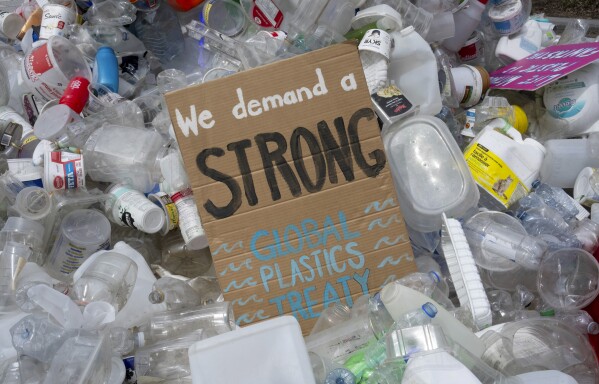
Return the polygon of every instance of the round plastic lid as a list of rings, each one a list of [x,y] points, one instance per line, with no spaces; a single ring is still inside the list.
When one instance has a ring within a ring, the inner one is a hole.
[[[75,243],[88,246],[96,244],[100,245],[108,240],[110,236],[111,228],[110,223],[106,217],[100,212],[90,209],[78,209],[66,215],[61,224],[61,231],[67,238]]]
[[[32,220],[37,220],[41,219],[49,214],[52,207],[52,203],[50,195],[45,189],[38,187],[26,187],[17,194],[16,199],[16,204],[20,213],[28,218]]]
[[[15,39],[17,37],[25,23],[25,20],[17,14],[11,13],[6,16],[2,25],[2,33],[11,39]]]
[[[73,112],[68,106],[59,104],[48,109],[41,114],[36,121],[34,127],[34,131],[36,136],[41,139],[52,140],[56,140],[60,139],[62,135],[66,133],[66,126],[72,120]]]
[[[207,247],[208,247],[208,240],[206,235],[202,234],[195,237],[189,240],[190,241],[186,243],[187,248],[190,250],[196,250],[203,249]]]
[[[155,233],[159,231],[163,228],[165,221],[165,217],[164,212],[159,206],[155,206],[151,208],[153,209],[148,210],[142,219],[143,231],[147,233],[151,234]]]

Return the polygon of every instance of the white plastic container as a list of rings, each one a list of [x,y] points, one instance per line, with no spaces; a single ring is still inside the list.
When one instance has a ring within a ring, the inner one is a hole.
[[[488,72],[483,67],[479,66],[462,65],[451,69],[451,74],[455,86],[456,94],[455,96],[459,103],[463,108],[469,108],[479,103],[490,86],[490,77]]]
[[[599,130],[599,108],[596,107],[599,103],[599,62],[594,62],[564,77],[545,87],[543,101],[547,111],[540,119],[539,124],[541,128],[541,133],[544,138],[568,138]]]
[[[391,52],[388,71],[389,79],[394,82],[411,103],[420,107],[420,113],[424,115],[436,115],[441,111],[442,103],[439,87],[437,66],[435,57],[428,43],[415,31],[414,27],[410,26],[399,32],[390,33],[395,45]]]
[[[439,383],[450,384],[481,384],[481,381],[463,364],[449,353],[443,350],[438,350],[431,353],[417,355],[409,359],[401,383],[404,384],[435,384]]]
[[[540,175],[541,181],[552,186],[563,188],[572,188],[579,173],[586,167],[599,168],[599,134],[592,134],[586,138],[549,140],[545,142],[545,146],[547,154],[541,168]]]
[[[471,208],[476,207],[479,197],[479,193],[456,143],[444,122],[433,116],[418,116],[390,125],[383,133],[383,139],[403,216],[407,224],[412,228],[421,232],[432,232],[441,229],[442,217],[443,212],[452,217],[461,217]]]
[[[113,184],[106,192],[110,197],[105,204],[105,212],[110,219],[115,223],[119,225],[133,228],[151,234],[158,232],[162,229],[165,221],[165,215],[163,210],[157,205],[153,203],[140,192],[121,184]]]
[[[397,321],[405,314],[411,311],[415,308],[419,308],[425,303],[430,302],[437,307],[438,313],[431,321],[434,324],[441,326],[445,335],[465,348],[474,355],[478,357],[482,356],[485,350],[485,346],[483,342],[479,340],[475,334],[440,305],[424,294],[412,289],[393,282],[386,285],[381,292],[381,298],[386,308],[394,320]]]
[[[518,33],[508,36],[504,36],[499,39],[495,52],[496,56],[507,64],[520,60],[540,50],[543,38],[543,32],[540,23],[530,19]]]
[[[453,14],[455,25],[455,33],[454,37],[445,40],[442,44],[445,48],[452,52],[456,52],[461,49],[480,23],[482,15],[485,9],[485,3],[478,0],[466,0],[460,5],[460,9]]]
[[[527,195],[532,187],[532,183],[537,180],[546,151],[542,144],[530,138],[522,139],[522,135],[514,128],[509,125],[505,120],[499,118],[491,121],[474,139],[464,152],[464,157],[481,193],[481,205],[489,209],[504,210],[521,198]]]
[[[282,316],[237,330],[218,335],[193,344],[189,349],[192,383],[197,384],[230,383],[259,384],[303,384],[315,382],[309,357],[297,319],[290,316]]]

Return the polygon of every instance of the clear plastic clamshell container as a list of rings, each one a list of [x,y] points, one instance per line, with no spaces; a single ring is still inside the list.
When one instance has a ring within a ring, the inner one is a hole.
[[[383,133],[384,146],[394,181],[402,213],[407,224],[415,230],[422,232],[438,231],[441,227],[443,211],[450,217],[460,218],[470,209],[476,207],[479,199],[479,192],[465,162],[461,152],[445,123],[436,117],[421,115],[392,124]]]

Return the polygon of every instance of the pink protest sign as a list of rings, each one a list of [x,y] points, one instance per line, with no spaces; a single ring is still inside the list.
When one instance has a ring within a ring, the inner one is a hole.
[[[491,88],[504,89],[534,91],[578,69],[583,67],[599,58],[599,43],[582,43],[578,44],[563,45],[548,47],[512,64],[501,68],[491,74]]]

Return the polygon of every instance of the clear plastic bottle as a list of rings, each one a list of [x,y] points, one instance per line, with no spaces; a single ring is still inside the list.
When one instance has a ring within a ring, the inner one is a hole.
[[[546,317],[552,317],[562,321],[573,327],[584,334],[594,335],[599,334],[599,324],[593,320],[589,313],[583,310],[563,311],[548,310],[541,312],[541,316]]]
[[[188,350],[191,345],[205,338],[206,334],[205,330],[200,329],[183,336],[160,341],[138,349],[135,354],[135,371],[138,376],[147,376],[156,377],[164,379],[180,379],[191,375],[190,362],[188,356]]]
[[[35,302],[31,300],[27,293],[30,288],[37,285],[46,285],[51,287],[53,283],[51,276],[46,273],[37,263],[29,262],[24,265],[15,282],[15,300],[17,305],[22,311],[30,313],[40,308]],[[66,283],[64,287],[66,289]]]
[[[73,334],[73,331],[68,331],[52,322],[46,314],[33,314],[25,317],[10,328],[13,346],[19,354],[28,356],[45,363],[49,363],[52,359],[64,341]]]
[[[135,21],[132,26],[132,29],[136,35],[144,44],[162,63],[166,65],[178,56],[183,53],[184,47],[184,39],[178,19],[172,8],[161,2],[159,7],[152,9],[147,12],[139,12]]]
[[[594,222],[586,218],[578,221],[574,221],[573,228],[573,233],[575,237],[579,240],[582,245],[583,249],[591,253],[595,251],[599,242],[599,224]]]
[[[365,347],[355,352],[345,361],[344,365],[352,374],[355,378],[357,382],[359,382],[366,379],[373,370],[386,359],[386,345],[385,338],[377,339],[373,338]]]
[[[409,26],[413,26],[416,31],[422,36],[427,36],[433,20],[433,14],[422,8],[420,8],[413,4],[408,0],[394,0],[390,1],[382,0],[374,0],[373,3],[377,5],[387,3],[401,15],[404,27]]]
[[[176,278],[166,276],[160,278],[155,282],[149,295],[149,301],[153,304],[165,303],[168,310],[175,310],[199,306],[202,304],[200,295],[188,284],[184,281]]]
[[[310,334],[315,334],[317,333],[338,325],[345,321],[350,320],[350,309],[345,305],[341,303],[336,303],[333,305],[331,305],[323,310],[320,315],[313,327]]]
[[[430,324],[433,318],[437,315],[438,311],[434,304],[428,302],[423,304],[420,308],[410,312],[403,314],[401,318],[396,321],[395,325],[396,329],[410,328],[414,326]]]
[[[117,311],[124,307],[131,293],[137,277],[137,264],[128,257],[114,251],[109,251],[92,261],[74,283],[72,289],[69,293],[72,298],[81,305],[85,305],[91,302],[98,301],[104,301],[113,305]]]
[[[223,302],[190,308],[156,313],[145,323],[133,330],[135,343],[139,347],[159,341],[182,336],[199,329],[218,334],[227,332],[233,330],[235,326],[235,321],[232,308],[229,302]]]
[[[496,212],[483,212],[474,216],[464,224],[464,231],[473,251],[476,263],[480,266],[492,270],[512,270],[517,264],[530,269],[536,269],[547,249],[545,242],[533,236],[526,234],[522,227],[518,228],[518,221],[504,213]]]
[[[15,305],[14,296],[15,282],[17,275],[31,257],[32,253],[30,248],[23,244],[10,241],[6,243],[0,256],[0,309],[7,309]]]
[[[528,233],[534,236],[537,236],[541,234],[549,234],[570,232],[570,228],[568,224],[557,211],[545,205],[546,206],[537,207],[518,212],[517,216],[521,221],[524,227]]]
[[[86,169],[89,177],[96,181],[120,183],[126,183],[133,188],[141,192],[147,192],[151,191],[160,178],[159,162],[166,152],[162,136],[156,132],[151,130],[113,125],[106,125],[93,133],[87,140],[83,148],[84,159],[86,163]]]
[[[418,272],[407,275],[397,280],[396,283],[412,288],[425,294],[440,304],[448,310],[453,310],[455,307],[444,291],[438,287],[442,280],[434,271],[427,273]],[[447,286],[443,287],[448,290]]]
[[[568,221],[578,216],[580,211],[579,208],[584,209],[561,188],[551,186],[551,185],[537,181],[533,183],[534,193],[541,197],[546,204],[561,214],[565,221]]]

